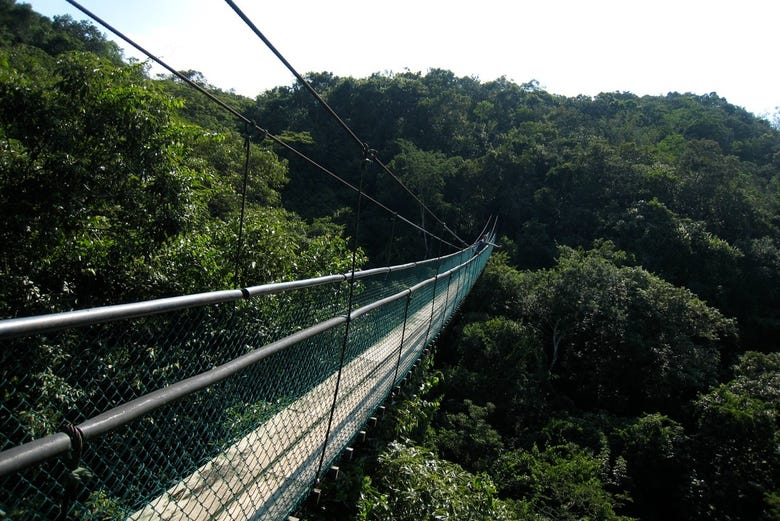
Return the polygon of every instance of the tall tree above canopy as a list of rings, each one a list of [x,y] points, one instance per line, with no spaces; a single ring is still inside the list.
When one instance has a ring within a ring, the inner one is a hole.
[[[550,369],[557,373],[562,389],[583,406],[604,408],[619,413],[640,413],[645,410],[674,411],[685,401],[716,382],[720,346],[734,335],[734,324],[686,289],[674,286],[640,268],[625,265],[625,254],[614,250],[610,243],[603,243],[598,250],[585,251],[562,248],[555,267],[549,269],[502,276],[508,313],[537,327],[546,342]]]

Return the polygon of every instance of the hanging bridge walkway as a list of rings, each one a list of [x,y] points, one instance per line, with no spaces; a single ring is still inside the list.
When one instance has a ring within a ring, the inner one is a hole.
[[[0,506],[11,519],[51,519],[64,509],[76,518],[227,520],[254,519],[283,520],[311,490],[343,450],[351,444],[441,331],[479,276],[493,248],[489,245],[478,252],[475,245],[447,256],[414,263],[310,279],[44,316],[0,321],[0,355],[2,359],[2,432],[0,436]]]
[[[290,514],[365,427],[378,407],[392,395],[464,300],[492,253],[492,233],[469,247],[397,177],[289,63],[232,0],[225,1],[280,60],[357,145],[362,161],[360,185],[354,186],[270,132],[133,41],[73,0],[67,1],[243,123],[246,129],[244,184],[246,188],[252,131],[358,194],[350,273],[33,317],[0,320],[0,519],[44,520],[49,519],[281,520]],[[354,266],[362,201],[374,204],[396,220],[421,232],[425,238],[458,252],[418,262],[360,271]],[[368,163],[375,164],[420,207],[421,225],[416,224],[363,191],[363,174]],[[244,187],[238,231],[236,277],[238,281],[246,192]],[[425,218],[463,246],[456,246],[425,228]]]

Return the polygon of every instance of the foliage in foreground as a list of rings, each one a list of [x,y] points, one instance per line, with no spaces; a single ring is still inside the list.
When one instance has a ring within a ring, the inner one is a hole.
[[[490,519],[503,520],[515,519],[508,507],[498,500],[496,487],[487,475],[474,475],[464,471],[459,465],[436,457],[429,449],[393,442],[379,458],[378,465],[373,478],[365,477],[357,519],[407,521],[442,518],[447,519],[470,520]]]

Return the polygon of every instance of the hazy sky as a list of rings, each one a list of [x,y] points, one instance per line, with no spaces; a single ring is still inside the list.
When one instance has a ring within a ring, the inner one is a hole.
[[[425,72],[431,68],[447,68],[459,76],[474,76],[485,82],[503,76],[520,84],[535,79],[549,92],[570,96],[617,91],[661,95],[674,91],[702,94],[713,92],[759,115],[774,112],[780,104],[780,70],[778,66],[780,7],[778,0],[530,0],[446,0],[235,0],[239,6],[299,72],[328,71],[340,76],[364,77],[376,72]],[[267,88],[294,83],[293,77],[223,0],[82,0],[82,4],[179,70],[194,69],[202,72],[210,83],[253,97]],[[86,17],[63,0],[25,0],[46,16],[68,13],[80,20]],[[127,56],[136,56],[122,41]]]

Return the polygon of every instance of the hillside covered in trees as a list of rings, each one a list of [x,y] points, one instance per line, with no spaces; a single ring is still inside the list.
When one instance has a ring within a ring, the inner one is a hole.
[[[612,93],[571,98],[548,93],[537,84],[460,78],[443,69],[355,79],[322,72],[306,75],[312,85],[411,190],[460,236],[473,241],[490,216],[497,216],[501,246],[416,387],[388,418],[380,457],[359,459],[309,518],[404,519],[718,519],[780,519],[780,131],[715,94],[671,93],[663,97]],[[120,50],[91,25],[63,17],[49,20],[10,0],[0,1],[0,272],[0,317],[8,318],[347,271],[350,262],[349,237],[355,217],[355,196],[304,161],[252,132],[247,186],[244,191],[246,128],[177,78],[149,78],[143,64],[124,64]],[[302,87],[278,87],[250,99],[215,89],[195,70],[186,75],[335,173],[358,185],[363,155]],[[369,205],[361,214],[361,266],[397,264],[450,251]],[[368,167],[363,183],[366,193],[438,234],[445,231],[378,168]],[[32,360],[32,368],[63,361],[60,352]],[[246,246],[237,256],[238,233]]]

